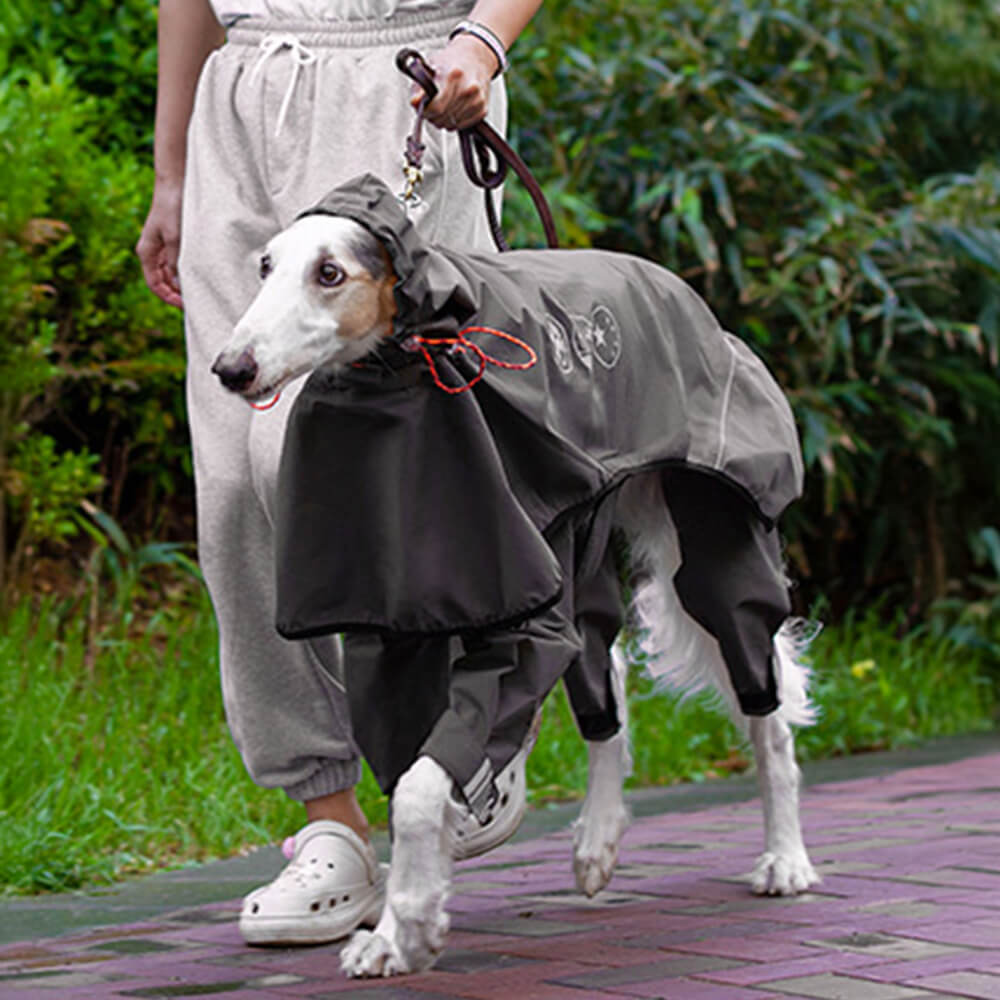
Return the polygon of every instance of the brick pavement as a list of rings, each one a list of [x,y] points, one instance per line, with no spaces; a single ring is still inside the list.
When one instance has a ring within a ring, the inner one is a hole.
[[[961,997],[1000,1000],[1000,752],[809,787],[802,798],[806,838],[824,882],[814,891],[795,900],[753,898],[743,879],[761,845],[761,819],[756,800],[637,819],[626,835],[617,872],[608,890],[589,902],[573,891],[568,830],[513,844],[458,867],[448,948],[435,971],[376,983],[344,980],[338,970],[338,946],[254,950],[242,945],[234,922],[238,901],[171,909],[146,922],[99,928],[0,946],[0,998],[87,998],[224,996],[234,998],[333,998],[348,993],[357,1000],[441,1000],[458,997],[485,1000],[585,1000],[589,998],[675,998],[689,1000],[785,1000],[789,997],[858,1000]]]

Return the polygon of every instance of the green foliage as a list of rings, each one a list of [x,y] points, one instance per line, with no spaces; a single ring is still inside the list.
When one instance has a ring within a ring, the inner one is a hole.
[[[179,320],[147,291],[132,252],[151,185],[150,170],[131,155],[97,151],[98,102],[82,97],[63,68],[56,66],[51,77],[11,69],[0,81],[0,377],[0,483],[10,521],[0,546],[14,555],[5,575],[16,578],[21,567],[17,556],[34,537],[54,540],[72,533],[69,509],[82,497],[96,494],[103,481],[110,506],[115,513],[124,496],[134,502],[171,493],[189,475],[182,392],[183,350]]]
[[[47,79],[65,67],[79,92],[97,99],[102,110],[97,122],[96,139],[102,149],[110,145],[126,150],[151,149],[157,66],[156,37],[156,4],[145,0],[88,0],[87,4],[60,0],[6,0],[0,23],[0,77],[9,69],[32,70]]]
[[[69,452],[57,453],[54,440],[46,435],[37,434],[20,440],[11,458],[8,473],[8,492],[20,510],[21,529],[20,540],[26,545],[44,541],[59,541],[78,534],[78,524],[75,516],[81,503],[102,485],[102,478],[94,469],[98,456]]]
[[[929,610],[929,625],[935,634],[943,635],[958,646],[978,652],[984,651],[991,656],[994,666],[994,677],[1000,679],[1000,532],[992,526],[981,530],[969,540],[974,556],[976,570],[961,587],[953,585],[954,593],[937,600]]]
[[[830,589],[840,607],[891,584],[914,609],[944,592],[947,579],[962,577],[972,559],[967,539],[995,521],[1000,470],[996,457],[1000,415],[1000,26],[985,0],[857,0],[687,1],[675,4],[551,0],[517,47],[511,101],[520,151],[544,180],[571,243],[592,242],[658,259],[698,285],[722,320],[765,358],[791,396],[809,469],[808,495],[786,524],[794,575],[805,582],[805,599]],[[521,242],[536,239],[522,196],[514,192],[512,218]],[[573,210],[563,208],[564,192],[573,192]]]
[[[86,614],[51,601],[36,606],[25,599],[6,616],[0,634],[0,892],[61,890],[107,881],[126,872],[228,854],[283,836],[302,825],[302,808],[278,792],[256,788],[245,773],[224,721],[218,683],[217,636],[210,606],[202,588],[192,589],[182,578],[161,595],[151,617],[125,637],[117,621],[91,635]],[[368,775],[359,792],[372,821],[385,821],[385,804]]]

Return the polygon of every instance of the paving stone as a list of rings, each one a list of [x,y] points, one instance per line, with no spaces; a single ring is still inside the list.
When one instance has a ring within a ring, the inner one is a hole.
[[[981,998],[981,1000],[1000,1000],[1000,976],[971,972],[958,972],[929,977],[916,980],[913,985],[938,992],[946,990],[967,997]]]
[[[119,940],[109,940],[93,945],[94,950],[105,950],[124,955],[147,954],[156,952],[175,951],[182,946],[152,939],[136,938],[126,938]]]
[[[1000,976],[1000,948],[993,950],[963,949],[953,954],[906,962],[893,962],[870,964],[864,966],[863,977],[885,981],[898,982],[907,982],[923,977],[955,972],[972,971],[983,971]]]
[[[994,921],[973,921],[965,924],[956,923],[924,925],[912,928],[910,933],[915,937],[970,947],[988,949],[1000,946],[1000,929]]]
[[[359,981],[355,981],[349,992],[353,1000],[453,1000],[454,994],[429,992],[402,985],[397,980],[374,986],[358,985]],[[343,992],[332,992],[328,990],[308,994],[314,1000],[326,1000],[343,996]]]
[[[771,1000],[775,995],[753,989],[749,989],[706,982],[691,978],[679,978],[632,984],[627,984],[613,988],[618,998],[622,996],[655,998],[655,1000]],[[788,1000],[784,995],[779,1000]]]
[[[839,951],[848,951],[888,958],[903,960],[912,960],[956,953],[962,949],[929,941],[878,933],[853,933],[846,936],[807,941],[806,944],[818,947],[832,948]]]
[[[463,925],[464,930],[488,933],[498,933],[529,937],[545,937],[581,933],[585,932],[587,928],[579,924],[561,921],[521,917],[500,918]]]
[[[895,984],[877,983],[843,975],[829,974],[809,976],[758,983],[759,988],[772,990],[779,993],[821,1000],[905,1000],[918,997],[929,997],[934,995],[922,990]]]
[[[1000,875],[988,875],[981,872],[962,870],[955,868],[942,868],[916,873],[896,876],[900,881],[913,882],[929,885],[947,887],[963,887],[996,893],[1000,892]]]
[[[859,970],[858,974],[867,978],[868,969],[874,960],[871,956],[842,953],[814,953],[811,956],[787,961],[766,961],[740,964],[729,969],[707,971],[698,974],[698,978],[729,984],[750,986],[782,979],[798,978],[826,973]]]
[[[676,950],[705,955],[715,955],[730,959],[740,959],[744,961],[759,962],[765,959],[777,961],[787,961],[811,957],[815,950],[798,944],[792,940],[780,938],[775,936],[767,938],[759,936],[735,936],[729,938],[713,940],[709,939],[677,944],[673,946]]]
[[[5,977],[0,987],[5,994],[9,991],[34,991],[40,994],[54,994],[59,991],[76,987],[85,987],[94,990],[95,995],[99,995],[99,991],[114,981],[113,977],[94,972],[62,972],[25,976]]]
[[[468,974],[531,963],[532,959],[508,954],[482,951],[448,949],[435,963],[434,971]]]
[[[597,987],[609,987],[681,977],[694,973],[717,969],[730,968],[738,963],[724,959],[704,956],[684,955],[677,955],[669,958],[662,958],[658,961],[614,969],[601,970],[589,969],[585,972],[549,981],[564,985],[580,987],[590,986]]]
[[[940,904],[909,899],[904,899],[900,901],[869,903],[857,908],[859,911],[882,915],[915,919],[927,918],[941,913],[944,908]]]

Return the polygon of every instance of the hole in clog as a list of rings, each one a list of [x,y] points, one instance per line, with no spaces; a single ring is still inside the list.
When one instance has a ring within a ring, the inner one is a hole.
[[[311,909],[314,913],[320,909],[320,905],[319,902],[313,902],[311,905]]]

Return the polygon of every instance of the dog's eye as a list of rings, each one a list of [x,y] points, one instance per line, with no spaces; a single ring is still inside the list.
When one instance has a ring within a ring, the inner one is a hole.
[[[345,279],[346,275],[344,271],[336,263],[331,260],[322,260],[317,269],[317,279],[320,285],[327,287],[332,287],[338,285]]]
[[[273,262],[271,257],[269,254],[265,254],[260,258],[259,275],[262,280],[266,279],[273,269]]]

